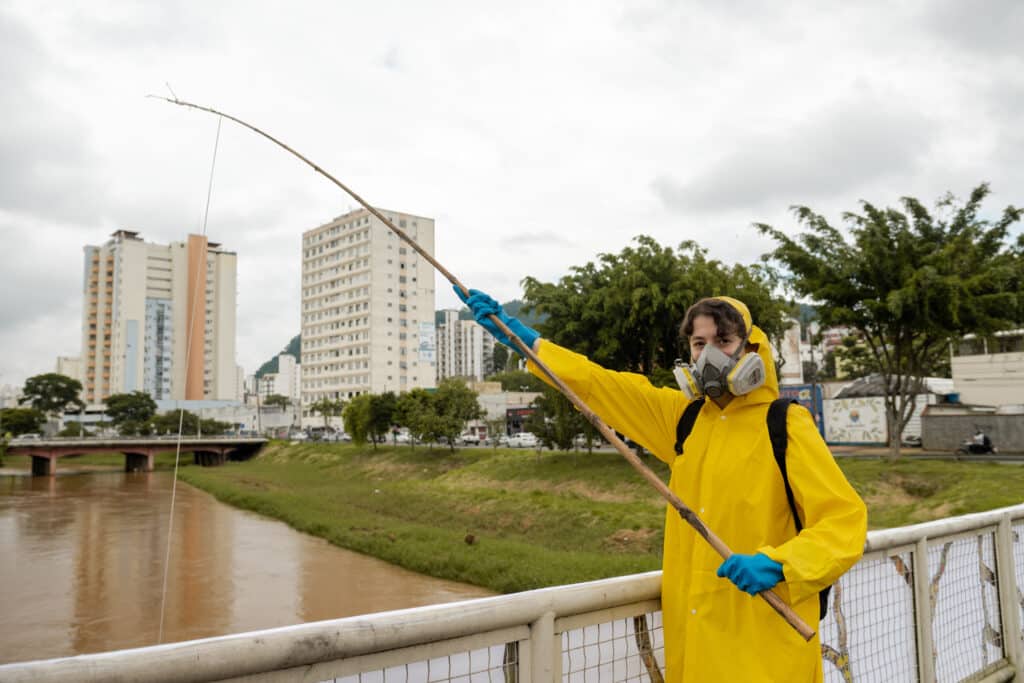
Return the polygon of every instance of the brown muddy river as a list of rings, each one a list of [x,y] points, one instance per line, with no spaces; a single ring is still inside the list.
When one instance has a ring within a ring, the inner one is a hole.
[[[57,657],[157,644],[161,620],[161,603],[171,504],[172,474],[103,472],[50,477],[0,476],[0,663]],[[423,576],[294,531],[287,525],[221,504],[210,495],[179,482],[176,490],[163,623],[163,642],[172,642],[485,596],[491,593],[480,588]]]

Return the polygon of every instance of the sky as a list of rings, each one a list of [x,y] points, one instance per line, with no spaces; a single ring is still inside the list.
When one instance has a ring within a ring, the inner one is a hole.
[[[225,121],[218,140],[208,216],[205,212],[218,119],[145,96],[176,96],[241,117],[289,144],[378,206],[435,219],[435,257],[463,282],[503,300],[518,298],[526,275],[551,282],[602,253],[617,253],[642,233],[670,246],[693,239],[724,263],[754,263],[773,246],[751,223],[798,230],[789,207],[805,204],[837,224],[863,200],[887,207],[910,195],[931,205],[948,191],[962,198],[984,180],[993,188],[985,209],[995,217],[1007,204],[1024,205],[1024,4],[1006,0],[976,5],[950,0],[863,3],[606,1],[554,2],[304,2],[163,0],[159,2],[0,0],[0,248],[4,257],[0,314],[0,384],[21,384],[27,376],[54,370],[57,355],[79,355],[84,245],[101,245],[115,229],[137,230],[145,240],[164,244],[200,232],[238,254],[238,362],[250,373],[299,331],[301,233],[356,207],[356,203],[297,159],[249,131]],[[436,308],[458,306],[448,284],[438,276]]]

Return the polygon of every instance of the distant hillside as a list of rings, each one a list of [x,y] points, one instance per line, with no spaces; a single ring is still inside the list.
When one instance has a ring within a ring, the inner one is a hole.
[[[301,361],[301,335],[295,335],[281,351],[269,360],[262,364],[255,374],[258,378],[266,374],[278,372],[278,356],[282,353],[289,354],[295,357],[297,361]]]
[[[534,313],[526,313],[521,310],[524,305],[523,301],[516,299],[501,304],[508,315],[515,317],[528,326],[535,326],[547,318],[547,316],[539,316]],[[464,306],[459,312],[459,320],[471,320],[472,316],[468,308]],[[440,325],[443,321],[443,316],[442,311],[435,312],[435,324]]]

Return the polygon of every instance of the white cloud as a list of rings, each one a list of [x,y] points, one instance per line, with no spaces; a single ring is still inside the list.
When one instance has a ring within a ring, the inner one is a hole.
[[[955,3],[825,5],[742,3],[711,5],[666,2],[524,3],[500,6],[449,2],[349,4],[178,0],[153,4],[106,0],[77,8],[67,3],[14,0],[0,7],[0,83],[0,247],[6,255],[5,290],[18,293],[0,306],[0,373],[6,382],[52,368],[54,356],[77,351],[82,245],[100,243],[115,229],[128,226],[152,241],[167,242],[201,230],[216,119],[143,97],[171,85],[179,96],[236,114],[284,140],[378,205],[436,218],[436,257],[466,284],[505,299],[519,296],[523,276],[555,279],[602,252],[618,252],[640,233],[671,245],[694,238],[721,260],[751,262],[771,246],[748,227],[755,220],[787,225],[789,205],[803,202],[826,214],[854,208],[861,197],[885,205],[908,193],[928,202],[949,189],[962,195],[980,180],[993,183],[993,206],[1019,202],[1021,133],[1017,122],[1024,88],[1015,38],[1021,12],[1011,3],[999,6],[1000,27],[963,14]],[[298,331],[300,233],[350,209],[355,203],[302,164],[248,131],[226,124],[221,132],[208,227],[209,236],[239,254],[239,362],[251,371]],[[437,282],[437,307],[458,304],[446,283]]]

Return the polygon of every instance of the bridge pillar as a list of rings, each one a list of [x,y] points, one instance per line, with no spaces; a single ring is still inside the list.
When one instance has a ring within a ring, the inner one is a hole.
[[[44,455],[32,455],[32,476],[54,476],[56,469],[56,458]]]
[[[201,451],[197,450],[193,452],[194,463],[204,467],[210,467],[222,465],[226,459],[223,452],[207,451]]]
[[[136,472],[140,471],[149,472],[153,471],[154,467],[154,456],[152,452],[147,453],[125,453],[126,458],[125,463],[125,472]]]

